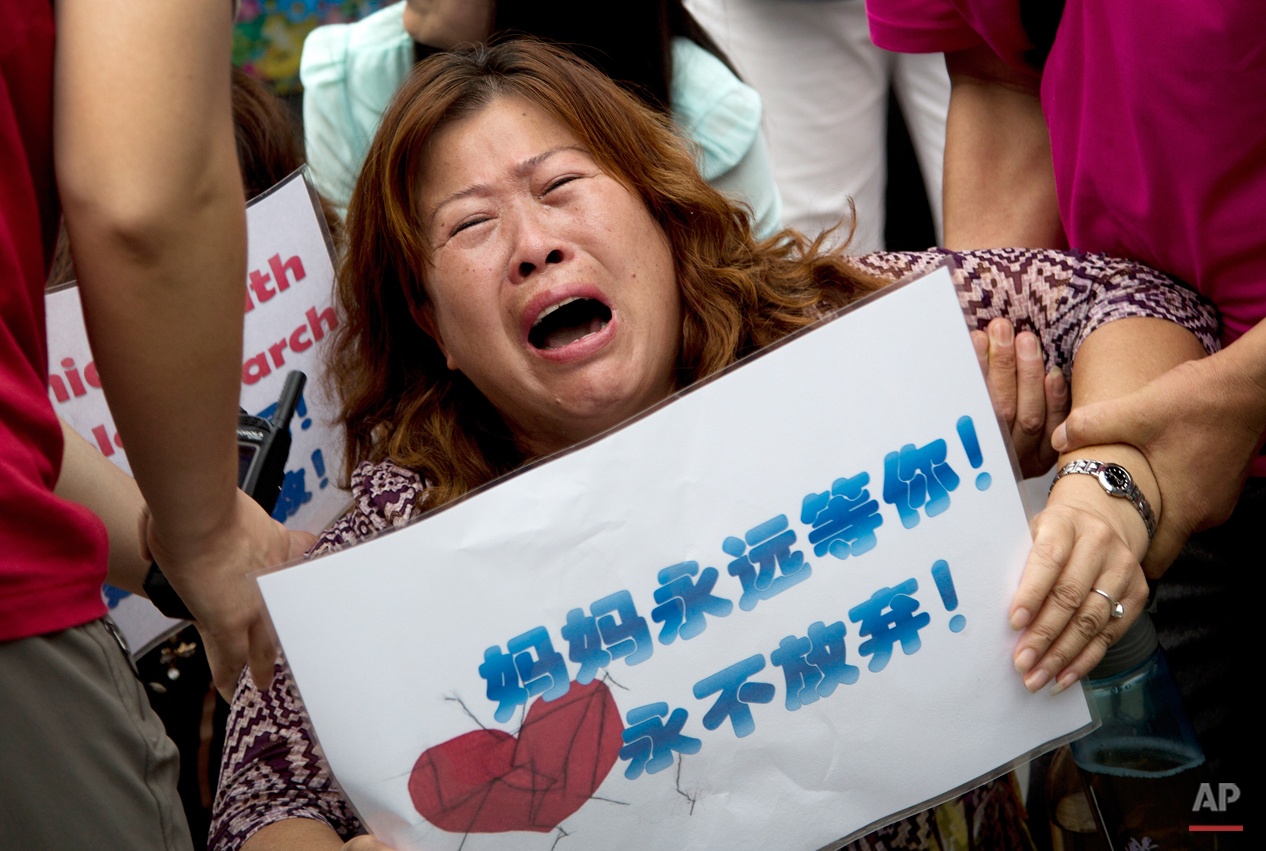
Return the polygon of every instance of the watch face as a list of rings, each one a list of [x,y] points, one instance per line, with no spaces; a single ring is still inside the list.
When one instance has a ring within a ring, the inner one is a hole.
[[[1108,464],[1100,473],[1100,478],[1111,493],[1126,494],[1132,481],[1127,471],[1118,465]]]

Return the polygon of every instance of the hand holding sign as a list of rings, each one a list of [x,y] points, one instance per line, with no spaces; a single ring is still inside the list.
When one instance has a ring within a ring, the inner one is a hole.
[[[1026,629],[1014,651],[1015,664],[1030,691],[1038,691],[1055,679],[1054,694],[1070,687],[1090,671],[1142,613],[1150,591],[1136,556],[1125,542],[1130,536],[1123,531],[1140,520],[1130,504],[1122,500],[1107,502],[1095,482],[1081,478],[1060,487],[1074,486],[1085,492],[1075,496],[1063,495],[1060,502],[1051,505],[1033,521],[1034,543],[1021,584],[1013,600],[1011,622],[1016,629]],[[1091,590],[1098,589],[1124,607],[1125,616],[1113,619],[1108,602]]]

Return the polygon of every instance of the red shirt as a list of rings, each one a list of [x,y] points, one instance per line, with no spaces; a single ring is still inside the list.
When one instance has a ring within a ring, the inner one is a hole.
[[[100,592],[106,569],[107,543],[103,523],[89,510],[57,498],[51,491],[59,475],[63,449],[60,427],[48,397],[43,287],[58,228],[58,205],[52,165],[52,86],[54,27],[51,0],[0,0],[0,642],[61,630],[102,617],[107,612]]]

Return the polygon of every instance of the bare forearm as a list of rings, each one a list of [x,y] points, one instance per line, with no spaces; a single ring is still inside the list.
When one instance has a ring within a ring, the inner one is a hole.
[[[1048,132],[1037,93],[1037,82],[1009,68],[986,47],[946,55],[952,84],[945,149],[944,182],[945,247],[959,250],[1004,247],[1063,248],[1067,243],[1060,221]]]
[[[145,502],[134,480],[113,464],[61,419],[64,447],[61,472],[54,491],[58,496],[81,505],[94,512],[106,526],[109,545],[109,554],[106,581],[111,585],[138,594],[144,594],[142,585],[150,563],[141,556],[138,526]]]
[[[1075,407],[1066,421],[1052,434],[1052,445],[1064,452],[1106,443],[1128,444],[1142,450],[1165,498],[1165,509],[1143,564],[1149,578],[1162,576],[1193,532],[1222,523],[1231,515],[1254,457],[1260,451],[1266,423],[1266,325],[1260,323],[1228,348],[1202,359],[1167,356],[1170,368],[1128,396],[1106,395]]]
[[[64,439],[64,450],[61,471],[55,490],[59,497],[79,504],[94,512],[106,526],[109,544],[107,583],[137,594],[143,594],[142,584],[148,569],[148,562],[141,557],[138,530],[138,522],[145,504],[135,481],[103,456],[64,422],[60,420]]]
[[[234,147],[229,84],[229,46],[232,5],[226,0],[192,0],[176,4],[147,0],[58,0],[58,50],[56,68],[56,162],[62,199],[79,277],[86,321],[99,373],[136,477],[171,550],[190,549],[223,525],[232,510],[236,472],[233,430],[239,391],[245,240],[244,203]]]

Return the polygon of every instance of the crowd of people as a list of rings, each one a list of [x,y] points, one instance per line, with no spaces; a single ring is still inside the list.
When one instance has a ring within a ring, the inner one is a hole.
[[[18,848],[194,848],[176,786],[177,758],[101,600],[102,581],[139,594],[152,556],[195,617],[219,693],[233,700],[209,847],[379,849],[333,781],[248,573],[301,556],[317,557],[418,517],[518,467],[592,437],[839,308],[948,257],[983,371],[1027,475],[1061,468],[1007,617],[1018,634],[1013,662],[1029,691],[1064,691],[1083,679],[1150,604],[1215,781],[1245,782],[1247,575],[1266,503],[1266,233],[1260,224],[1266,195],[1266,22],[1246,4],[1176,5],[1160,16],[1140,2],[988,0],[680,0],[627,4],[604,20],[576,3],[534,4],[508,0],[405,0],[355,23],[318,28],[304,45],[302,141],[264,91],[230,72],[231,2],[0,0],[0,724],[0,832]],[[337,401],[353,507],[318,537],[288,531],[237,489],[234,432],[241,360],[246,198],[286,173],[304,152],[338,240],[337,329],[323,380]],[[43,290],[63,225],[98,371],[136,478],[126,477],[57,418],[48,400]],[[907,99],[944,244],[921,252],[883,252],[875,230],[876,132],[838,133],[878,78],[921,93]],[[857,850],[949,848],[938,824],[967,824],[966,848],[1031,848],[1015,786],[1003,777],[856,841]],[[1086,473],[1107,464],[1124,470],[1126,499]]]

